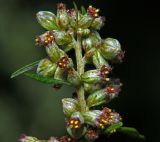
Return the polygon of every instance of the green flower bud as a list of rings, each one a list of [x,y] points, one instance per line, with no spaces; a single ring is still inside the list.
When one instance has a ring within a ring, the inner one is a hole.
[[[92,84],[84,83],[84,86],[85,92],[90,93],[94,92],[95,91],[100,89],[101,87],[102,86],[98,83],[96,84]]]
[[[59,48],[55,42],[50,45],[51,46],[46,47],[46,51],[48,55],[52,61],[52,62],[56,62],[55,63],[59,60],[60,57],[65,55],[65,52]]]
[[[85,16],[84,14],[78,22],[78,27],[81,28],[85,29],[90,27],[93,20],[93,18],[86,14]]]
[[[95,93],[90,94],[88,98],[87,99],[87,103],[88,107],[91,107],[101,105],[101,104],[110,102],[113,98],[117,97],[120,91],[120,86],[116,85],[117,86],[108,86],[104,89],[99,90],[94,92]]]
[[[86,36],[91,32],[89,31],[91,30],[87,29],[78,28],[77,30],[77,34],[81,36]]]
[[[77,100],[70,98],[66,98],[62,99],[63,106],[63,110],[64,114],[68,117],[70,116],[75,112],[79,110],[79,105]]]
[[[101,65],[101,68],[95,70],[91,70],[87,71],[83,74],[81,76],[81,80],[86,83],[90,83],[93,84],[98,83],[102,83],[108,81],[109,81],[109,77],[108,79],[107,76],[111,70],[111,68],[107,66],[103,65],[102,67]]]
[[[91,25],[91,27],[97,30],[101,30],[100,29],[104,24],[104,22],[105,18],[103,17],[97,17],[99,18],[95,18]]]
[[[108,38],[106,39],[105,39],[99,47],[101,53],[106,59],[111,60],[117,56],[121,51],[121,46],[118,40],[112,38]]]
[[[84,118],[85,123],[86,123],[92,126],[96,126],[96,122],[99,117],[100,116],[102,112],[99,110],[91,110],[93,111],[89,111],[82,113],[82,114]]]
[[[39,62],[37,70],[37,74],[44,76],[51,77],[49,76],[53,76],[56,70],[57,66],[57,64],[53,63],[48,59],[46,58],[47,59],[43,59]]]
[[[46,11],[41,11],[37,13],[37,19],[40,25],[46,29],[49,30],[53,30],[57,29],[56,21],[56,17],[53,13]]]
[[[68,77],[67,78],[68,82],[70,82],[73,86],[77,86],[81,83],[79,74],[77,74],[79,73],[75,71],[74,68],[70,68],[68,72]]]
[[[98,32],[92,32],[94,33],[90,33],[90,35],[86,38],[82,40],[82,45],[84,50],[87,51],[91,49],[91,48],[95,48],[97,45],[97,43],[101,41],[101,38]]]
[[[59,67],[57,67],[57,68],[54,75],[54,79],[63,80],[67,79],[66,78],[65,71],[63,70]]]
[[[69,44],[71,41],[72,43],[72,37],[70,35],[63,31],[54,31],[54,34],[55,40],[58,45],[62,45]]]
[[[106,103],[106,97],[108,96],[107,100],[108,98],[109,100],[109,94],[107,94],[107,92],[103,89],[101,90],[95,91],[94,93],[90,94],[88,98],[87,99],[87,103],[88,107],[91,107],[100,105],[104,103]]]
[[[58,3],[57,10],[57,23],[60,28],[64,29],[68,28],[69,24],[69,19],[66,8],[65,4],[61,3],[59,5]]]
[[[99,70],[90,70],[88,71],[87,71],[83,74],[81,76],[81,80],[86,83],[93,83],[91,84],[95,83],[100,82],[101,79],[99,75]]]
[[[107,62],[99,52],[98,50],[95,50],[93,57],[93,63],[97,69],[98,68],[99,68],[103,66],[104,65],[108,67],[109,68],[110,68],[109,64]]]

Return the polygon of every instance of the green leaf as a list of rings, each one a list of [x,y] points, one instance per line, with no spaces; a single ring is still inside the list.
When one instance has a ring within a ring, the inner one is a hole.
[[[85,7],[83,6],[81,6],[81,11],[83,15],[87,13]]]
[[[118,129],[122,127],[123,125],[123,123],[122,122],[118,122],[118,123],[112,125],[105,129],[105,133],[108,134],[112,133],[113,131]]]
[[[132,137],[138,138],[144,140],[145,140],[145,136],[139,133],[140,132],[136,129],[131,127],[120,127],[122,128],[118,129],[118,132],[125,134]]]
[[[76,11],[76,29],[78,26],[78,8],[75,2],[73,2],[74,7]]]
[[[37,66],[40,61],[41,60],[37,61],[36,61],[23,67],[16,71],[11,75],[11,78],[13,78],[22,74],[32,69],[36,66]]]
[[[39,75],[35,73],[25,73],[24,75],[32,79],[39,81],[43,83],[50,84],[64,84],[69,85],[71,84],[63,80],[58,80],[53,78],[45,77],[41,75]]]
[[[78,8],[76,3],[74,1],[73,4],[76,11],[78,11]]]

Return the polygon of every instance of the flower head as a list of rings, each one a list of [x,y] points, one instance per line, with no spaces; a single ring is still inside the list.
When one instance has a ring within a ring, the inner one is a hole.
[[[65,56],[61,58],[60,59],[57,64],[61,69],[65,70],[66,69],[68,64],[69,64],[69,60],[67,56]]]
[[[73,139],[70,137],[66,136],[62,136],[59,141],[62,142],[75,142],[74,139]]]
[[[113,93],[118,94],[120,91],[120,86],[110,86],[106,87],[106,92],[110,94]]]
[[[98,134],[95,130],[91,129],[89,129],[88,131],[87,129],[86,136],[85,134],[86,139],[93,141],[97,139],[98,138]]]
[[[36,44],[40,46],[47,46],[53,43],[54,42],[54,38],[53,31],[49,31],[44,34],[39,36],[35,39]]]
[[[79,118],[70,118],[68,121],[67,125],[68,127],[77,129],[81,127],[81,122]]]
[[[68,9],[67,12],[70,17],[75,18],[76,18],[76,13],[75,9]]]
[[[104,129],[106,125],[107,126],[112,125],[119,122],[119,120],[120,122],[122,118],[121,117],[118,113],[114,112],[112,112],[112,110],[106,107],[102,110],[102,112],[98,119],[97,120],[97,126],[102,129]]]
[[[66,9],[66,5],[63,3],[58,3],[57,5],[57,9],[60,10],[65,10]]]
[[[90,5],[87,10],[88,15],[89,15],[94,18],[98,17],[99,15],[99,13],[100,9],[95,9],[97,8],[92,7],[92,5]]]
[[[112,71],[112,68],[105,65],[103,65],[100,69],[100,75],[101,79],[106,81],[106,78],[108,81],[108,78],[105,77],[110,73],[108,72]]]

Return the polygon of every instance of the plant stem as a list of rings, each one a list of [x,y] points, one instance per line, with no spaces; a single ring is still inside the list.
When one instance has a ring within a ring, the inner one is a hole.
[[[80,75],[84,73],[84,64],[82,56],[82,52],[81,41],[81,37],[79,36],[77,36],[77,40],[75,50],[77,65],[77,70],[79,74]],[[83,84],[79,86],[76,91],[77,91],[78,99],[81,109],[82,112],[86,111],[86,103],[84,93],[84,89]]]

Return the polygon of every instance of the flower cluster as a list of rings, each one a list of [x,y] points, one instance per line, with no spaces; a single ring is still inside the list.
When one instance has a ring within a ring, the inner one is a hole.
[[[102,39],[97,31],[104,25],[104,20],[99,14],[100,10],[93,7],[94,6],[89,6],[87,10],[79,11],[76,9],[66,9],[66,5],[62,3],[57,5],[57,16],[50,12],[42,11],[37,14],[37,18],[39,22],[44,28],[48,30],[47,32],[37,37],[36,40],[37,45],[46,47],[46,51],[49,58],[46,58],[41,61],[38,66],[37,71],[39,75],[52,77],[56,79],[59,79],[67,81],[73,86],[77,88],[84,85],[84,95],[87,94],[88,96],[86,100],[86,106],[89,109],[85,112],[83,112],[79,109],[82,107],[80,103],[79,97],[70,98],[66,98],[62,100],[63,104],[63,110],[66,117],[67,125],[67,130],[69,134],[77,139],[83,137],[89,140],[89,139],[93,141],[98,138],[98,129],[102,129],[106,128],[111,125],[115,124],[121,121],[121,116],[117,113],[112,111],[106,107],[102,110],[93,110],[93,106],[94,107],[105,104],[114,98],[119,94],[120,90],[120,83],[121,82],[117,83],[111,78],[109,76],[112,70],[111,66],[109,65],[108,61],[117,60],[121,62],[124,55],[119,42],[115,39],[111,38]],[[92,63],[95,67],[95,69],[89,70],[79,74],[78,70],[74,69],[74,67],[72,59],[68,57],[67,52],[73,49],[77,50],[78,46],[76,39],[78,35],[81,39],[82,47],[81,47],[84,51],[84,56],[81,60],[81,67],[88,63]],[[70,138],[64,137],[59,140],[62,141],[71,141]],[[88,126],[91,127],[87,130],[86,130]]]
[[[110,64],[112,61],[121,62],[124,56],[124,53],[118,40],[111,38],[102,39],[98,32],[104,24],[104,17],[100,16],[100,9],[94,8],[93,6],[89,6],[87,11],[83,6],[81,10],[78,10],[76,4],[74,9],[67,9],[65,4],[61,3],[57,5],[57,13],[56,15],[48,11],[41,11],[37,13],[37,19],[41,26],[47,30],[44,34],[36,37],[35,41],[36,45],[44,47],[47,56],[38,63],[37,72],[38,77],[43,78],[43,82],[48,81],[49,83],[53,82],[54,88],[59,88],[64,84],[68,84],[76,88],[76,97],[62,99],[63,107],[63,111],[65,115],[66,125],[68,136],[64,136],[60,138],[56,138],[52,137],[44,142],[74,142],[79,140],[79,139],[91,141],[95,141],[103,131],[103,130],[122,121],[121,116],[117,113],[106,107],[102,109],[98,109],[106,105],[119,94],[121,85],[120,81],[111,77],[112,68]],[[40,141],[36,138],[23,135],[20,139],[20,142],[38,142]],[[68,56],[68,51],[75,50],[76,60]],[[85,67],[86,64],[93,64],[95,67],[88,71]],[[74,65],[75,61],[77,65]]]

